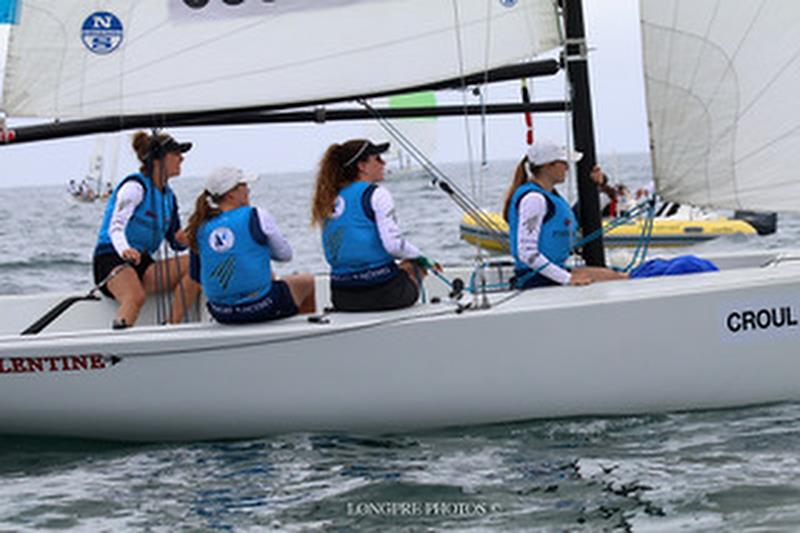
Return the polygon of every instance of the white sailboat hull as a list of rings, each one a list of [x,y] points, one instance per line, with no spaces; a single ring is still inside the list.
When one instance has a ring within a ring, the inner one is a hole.
[[[121,332],[99,329],[71,333],[45,332],[33,337],[10,335],[0,338],[0,427],[4,434],[52,435],[131,440],[173,440],[237,438],[296,431],[395,431],[578,415],[614,415],[725,407],[800,399],[800,369],[797,322],[800,318],[800,262],[782,261],[775,266],[742,268],[716,273],[527,291],[509,299],[509,293],[492,295],[492,308],[456,313],[451,303],[420,304],[411,309],[387,313],[331,314],[327,324],[309,323],[303,316],[261,326],[227,327],[205,322],[171,327],[142,326]],[[111,303],[77,303],[75,315],[92,306],[107,318]]]

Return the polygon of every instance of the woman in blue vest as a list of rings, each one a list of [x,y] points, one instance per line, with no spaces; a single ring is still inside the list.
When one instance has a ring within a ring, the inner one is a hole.
[[[547,141],[536,141],[529,149],[527,154],[517,166],[512,183],[507,192],[503,215],[509,224],[509,236],[511,252],[515,262],[515,276],[518,288],[531,288],[556,285],[584,285],[597,281],[624,279],[628,276],[609,269],[596,267],[567,268],[566,263],[572,252],[577,233],[575,216],[569,204],[556,191],[555,186],[566,181],[569,161],[578,161],[583,154],[577,153],[568,154],[566,148]]]
[[[186,230],[189,245],[196,254],[192,266],[192,277],[199,280],[207,297],[209,313],[220,323],[239,324],[267,321],[315,311],[314,278],[309,274],[296,274],[277,280],[272,273],[271,260],[288,261],[293,257],[291,247],[278,229],[274,219],[265,209],[250,206],[248,182],[252,181],[240,169],[225,167],[216,170],[207,178],[204,191],[198,196]]]
[[[133,136],[132,146],[141,164],[139,172],[129,175],[118,184],[108,201],[94,252],[93,265],[95,283],[107,282],[100,288],[105,294],[117,300],[119,306],[112,325],[115,330],[132,326],[136,321],[147,294],[164,291],[175,290],[169,319],[172,323],[180,322],[184,311],[197,294],[198,288],[188,277],[188,254],[156,262],[152,257],[166,237],[173,250],[180,251],[186,249],[180,226],[176,197],[168,184],[169,179],[180,174],[183,154],[191,149],[191,143],[179,143],[169,135],[162,133],[151,135],[140,131]]]
[[[326,259],[331,268],[330,286],[332,303],[338,311],[364,311],[397,309],[413,305],[419,297],[419,281],[426,272],[418,263],[424,260],[417,248],[403,238],[396,220],[393,200],[388,190],[378,184],[384,180],[384,162],[380,155],[388,150],[389,143],[375,144],[363,138],[329,146],[321,161],[312,204],[312,224],[322,226],[322,242]]]

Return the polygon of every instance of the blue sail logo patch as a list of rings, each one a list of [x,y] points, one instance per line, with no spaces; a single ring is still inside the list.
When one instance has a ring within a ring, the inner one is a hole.
[[[101,11],[93,13],[84,20],[81,30],[81,39],[85,46],[92,52],[96,54],[103,55],[109,54],[118,48],[123,39],[123,26],[119,18],[110,12]]]

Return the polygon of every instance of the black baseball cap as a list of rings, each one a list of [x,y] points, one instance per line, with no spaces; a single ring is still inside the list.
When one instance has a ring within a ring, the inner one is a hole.
[[[388,150],[390,146],[390,142],[375,144],[370,141],[365,141],[361,147],[356,152],[343,166],[346,167],[364,158],[374,155],[382,154]]]
[[[171,152],[175,152],[184,153],[188,151],[192,148],[192,143],[188,142],[180,143],[171,136],[167,135],[160,143],[162,148],[165,153]]]

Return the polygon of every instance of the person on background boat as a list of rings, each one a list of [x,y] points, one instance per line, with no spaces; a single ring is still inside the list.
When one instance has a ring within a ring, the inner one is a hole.
[[[567,268],[566,263],[571,254],[577,231],[577,223],[572,207],[555,191],[555,186],[566,181],[569,161],[578,161],[583,155],[578,153],[569,154],[565,147],[543,140],[534,143],[517,166],[511,185],[507,191],[503,215],[509,224],[509,236],[511,251],[515,261],[515,277],[519,287],[524,289],[555,285],[585,285],[593,282],[627,278],[627,275],[606,268],[594,267]],[[602,173],[597,166],[593,173]]]
[[[80,194],[79,186],[78,185],[74,179],[70,179],[68,184],[67,187],[67,192],[72,196],[79,196]]]
[[[94,201],[95,197],[95,193],[91,186],[86,179],[83,179],[80,184],[79,189],[79,195],[82,200],[87,202]]]
[[[590,175],[590,179],[596,184],[598,192],[601,214],[602,217],[616,216],[616,207],[618,195],[618,188],[612,185],[607,175],[601,170],[599,166],[595,166]],[[574,208],[576,215],[579,213],[579,205],[576,201]]]
[[[326,259],[331,268],[330,287],[333,306],[340,311],[366,311],[398,309],[413,305],[419,297],[419,285],[429,263],[415,246],[403,238],[396,219],[393,199],[388,190],[378,184],[384,180],[385,163],[381,155],[389,149],[389,143],[375,144],[365,139],[354,139],[344,143],[331,145],[321,159],[312,204],[312,224],[322,227],[322,242]]]
[[[93,260],[94,279],[98,284],[112,273],[117,272],[100,290],[117,300],[119,305],[113,325],[114,330],[134,326],[147,294],[175,289],[169,322],[176,323],[182,321],[184,311],[195,298],[200,289],[189,278],[189,263],[187,254],[156,262],[152,257],[166,237],[173,250],[180,251],[185,249],[185,238],[180,230],[177,200],[167,181],[180,174],[183,154],[191,149],[191,143],[180,143],[165,133],[151,135],[140,131],[133,136],[132,147],[142,164],[139,171],[128,176],[119,183],[108,202],[100,229]],[[134,267],[114,270],[127,263]]]
[[[238,324],[260,322],[288,317],[300,313],[313,313],[315,309],[314,277],[310,274],[295,274],[279,280],[272,275],[271,260],[286,262],[292,258],[292,249],[279,230],[274,219],[265,209],[250,206],[248,183],[254,181],[237,168],[225,167],[216,170],[208,176],[204,189],[197,198],[194,211],[190,217],[186,230],[188,242],[194,253],[191,270],[193,278],[199,281],[208,299],[207,307],[212,316],[222,324]]]
[[[636,207],[636,202],[639,198],[638,194],[635,200],[626,185],[620,183],[613,185],[611,184],[608,176],[602,171],[598,165],[595,166],[590,174],[590,179],[596,184],[599,198],[599,207],[601,212],[601,216],[605,218],[610,217],[624,216],[628,212]],[[573,211],[579,224],[580,222],[580,205],[577,201],[573,206]]]

